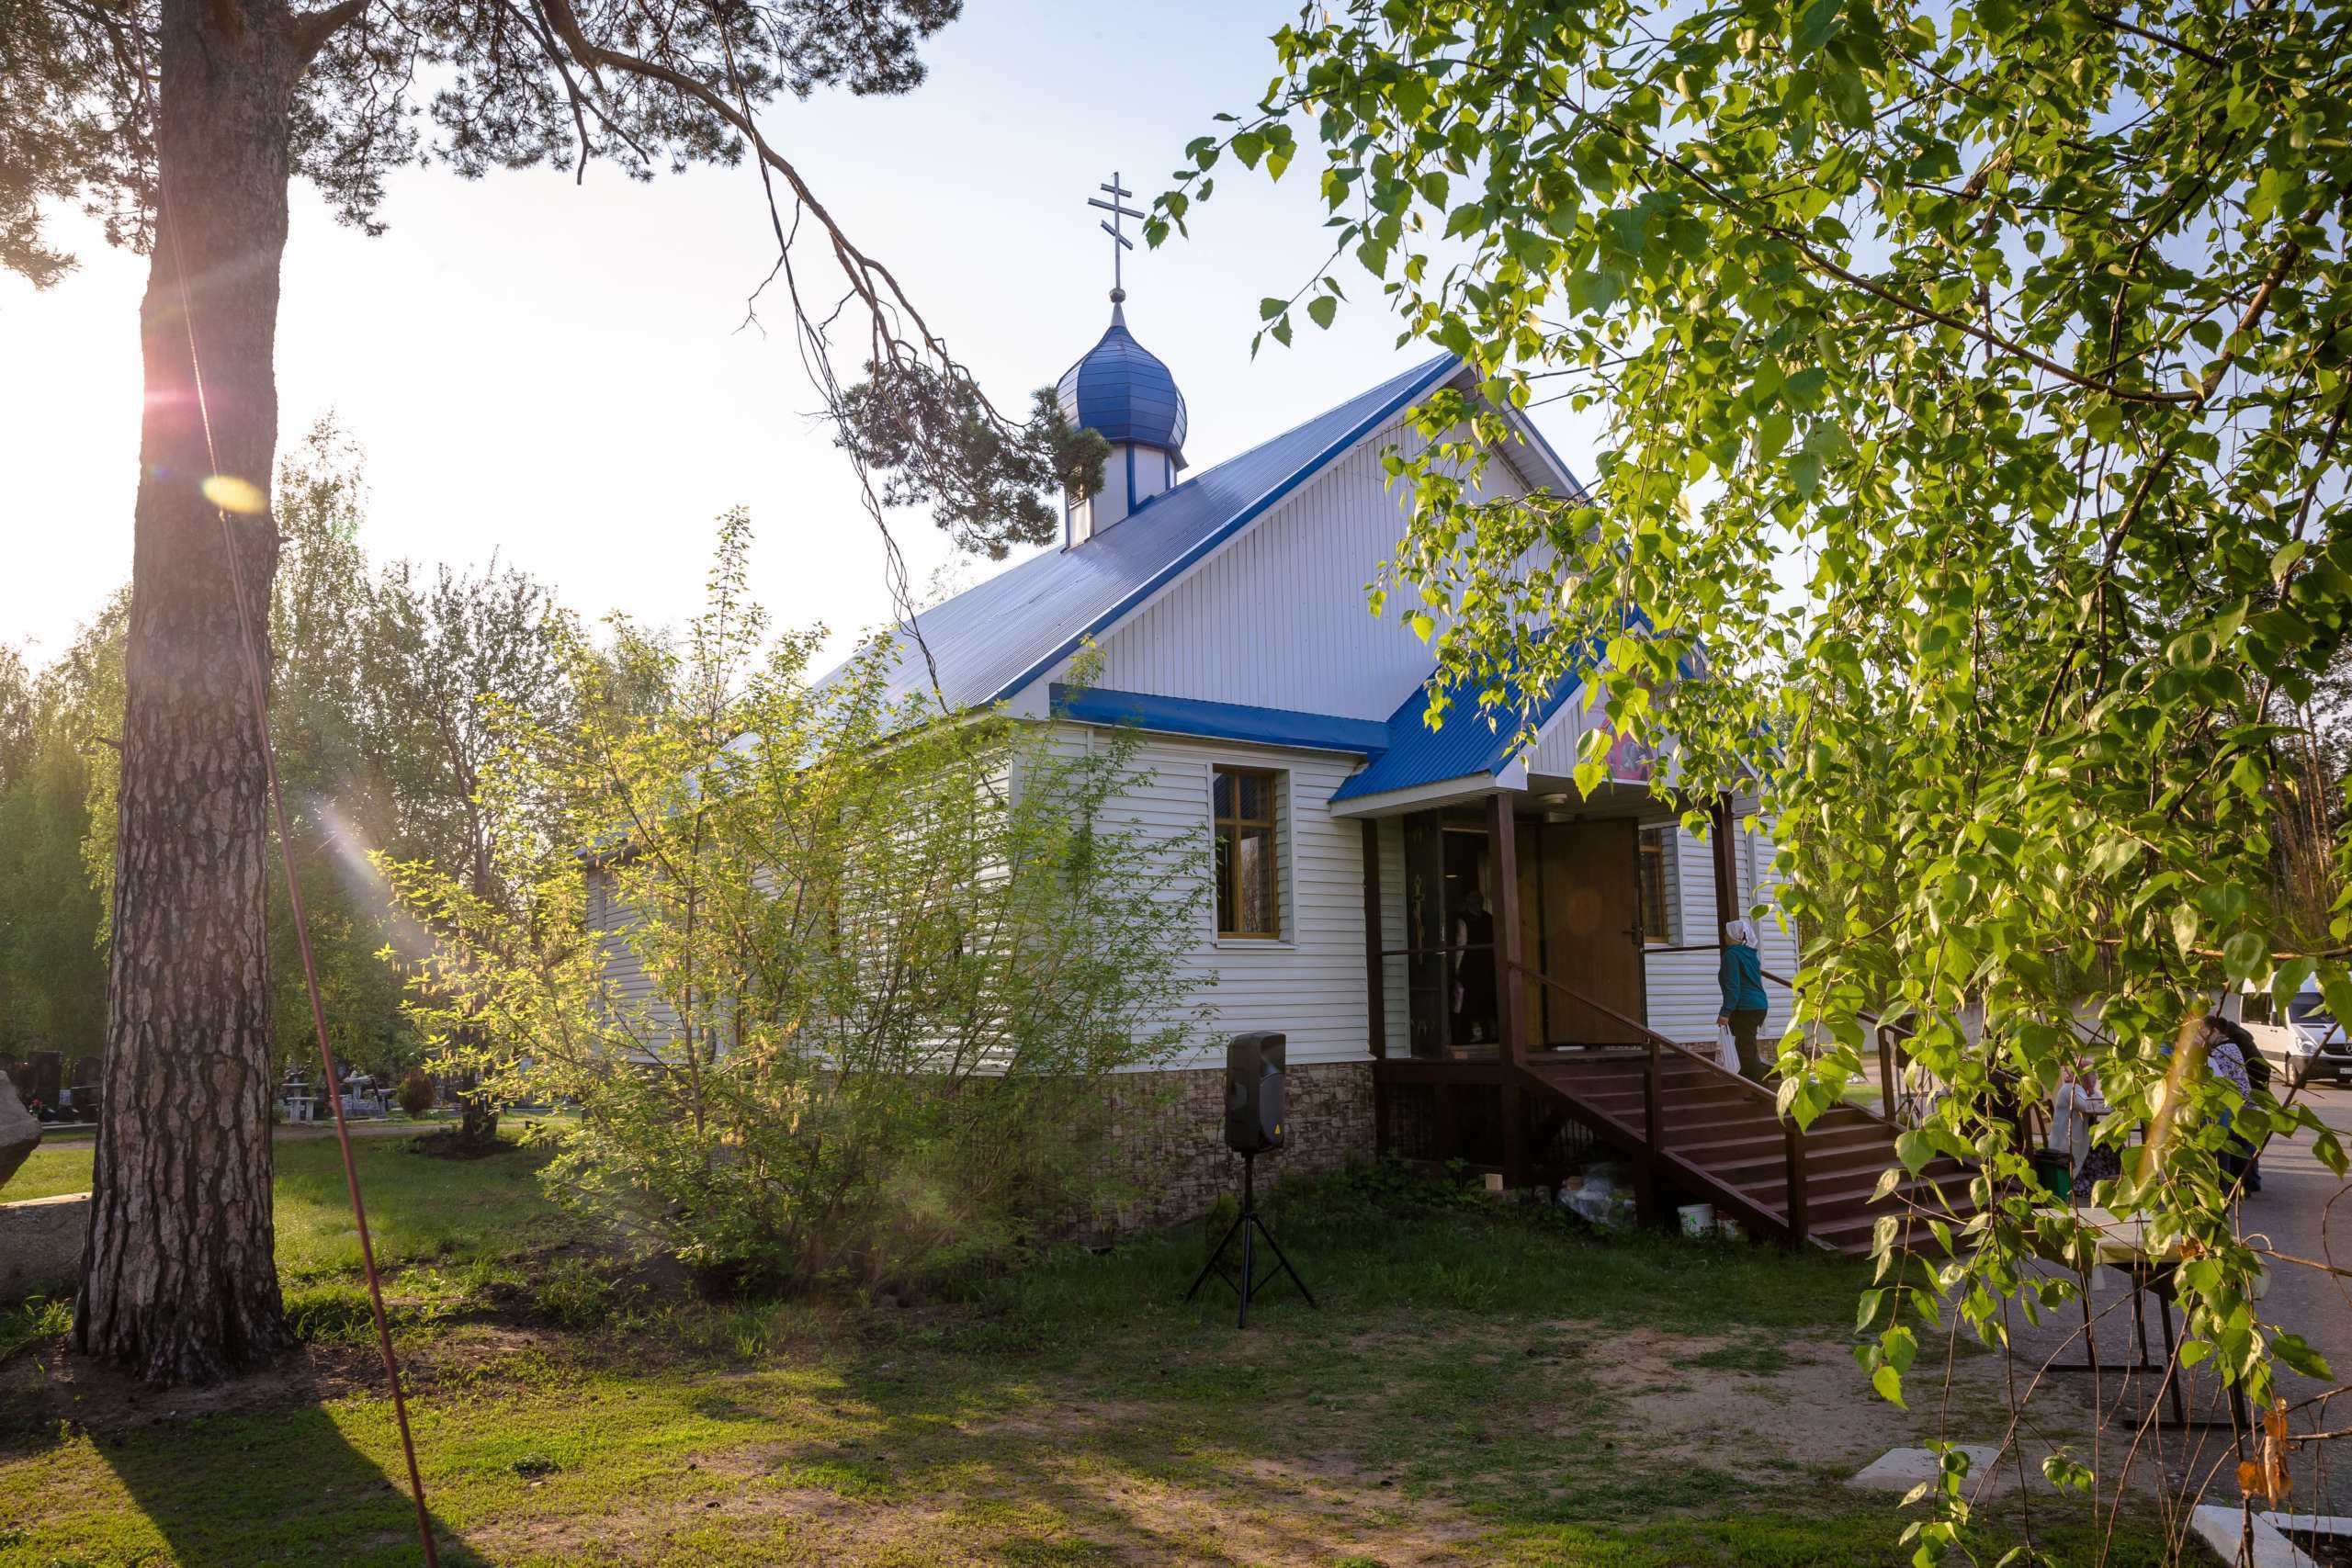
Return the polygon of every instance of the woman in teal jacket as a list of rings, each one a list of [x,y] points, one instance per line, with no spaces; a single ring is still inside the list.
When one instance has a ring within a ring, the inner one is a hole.
[[[1758,1039],[1768,1011],[1768,999],[1763,985],[1758,933],[1752,920],[1743,918],[1726,922],[1719,974],[1722,1003],[1716,1025],[1731,1028],[1743,1076],[1760,1083],[1767,1075]]]

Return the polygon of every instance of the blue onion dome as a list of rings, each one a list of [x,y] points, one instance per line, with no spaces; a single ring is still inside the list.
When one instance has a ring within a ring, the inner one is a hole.
[[[1185,403],[1165,365],[1138,344],[1127,328],[1115,293],[1112,322],[1101,340],[1060,378],[1057,391],[1063,414],[1074,426],[1093,429],[1111,444],[1131,443],[1168,450],[1180,468],[1185,464],[1181,451],[1188,430]]]

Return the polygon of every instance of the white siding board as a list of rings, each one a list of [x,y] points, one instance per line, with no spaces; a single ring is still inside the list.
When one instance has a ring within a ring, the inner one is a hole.
[[[1718,951],[1648,953],[1646,961],[1646,995],[1651,1027],[1673,1039],[1712,1046],[1720,998]],[[1677,905],[1682,942],[1693,944],[1719,942],[1710,844],[1678,826],[1673,834],[1668,897]],[[1776,884],[1769,870],[1776,848],[1753,818],[1746,818],[1735,840],[1742,903],[1752,899],[1760,869],[1768,901]],[[1762,966],[1771,973],[1792,977],[1797,963],[1796,934],[1770,908],[1758,917]],[[1788,988],[1768,979],[1765,987],[1771,1005],[1766,1031],[1774,1036],[1789,1018],[1792,999]]]
[[[1364,957],[1362,839],[1358,822],[1330,817],[1328,802],[1353,764],[1333,754],[1149,736],[1133,757],[1138,778],[1104,814],[1138,825],[1172,844],[1206,844],[1211,818],[1211,770],[1218,764],[1276,770],[1284,774],[1280,842],[1284,934],[1281,942],[1216,940],[1213,902],[1204,909],[1183,964],[1197,981],[1193,999],[1208,1003],[1216,1014],[1207,1036],[1170,1066],[1204,1067],[1221,1062],[1224,1039],[1232,1032],[1270,1028],[1286,1032],[1291,1061],[1306,1063],[1363,1060],[1369,1055]],[[1392,1019],[1402,1010],[1401,976],[1390,1004]],[[1402,942],[1401,898],[1396,910],[1396,945]],[[1396,874],[1401,886],[1401,842],[1397,840]]]
[[[1433,655],[1396,615],[1372,617],[1365,592],[1404,533],[1406,494],[1385,489],[1381,457],[1386,449],[1414,450],[1421,444],[1398,422],[1370,435],[1102,638],[1100,683],[1103,688],[1375,720],[1385,720],[1434,668]],[[1498,464],[1483,493],[1490,498],[1521,492],[1508,467]],[[1150,526],[1148,508],[1123,526]]]

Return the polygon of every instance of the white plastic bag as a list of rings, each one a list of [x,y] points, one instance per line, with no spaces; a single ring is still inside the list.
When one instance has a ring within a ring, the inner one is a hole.
[[[1718,1063],[1724,1069],[1736,1075],[1740,1073],[1742,1069],[1736,1041],[1731,1029],[1727,1023],[1717,1025],[1716,1039]]]

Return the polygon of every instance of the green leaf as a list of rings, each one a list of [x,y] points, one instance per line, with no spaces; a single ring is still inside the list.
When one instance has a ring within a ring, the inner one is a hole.
[[[1332,325],[1339,301],[1332,296],[1325,294],[1311,299],[1306,306],[1308,314],[1317,327],[1327,330]]]
[[[2281,1331],[2272,1340],[2272,1348],[2278,1358],[2297,1372],[2306,1377],[2329,1382],[2335,1382],[2335,1375],[2326,1358],[2300,1335]]]
[[[2222,945],[2222,960],[2225,973],[2233,982],[2243,982],[2251,978],[2268,963],[2268,945],[2260,932],[2241,931],[2229,938]]]
[[[1902,1374],[1892,1364],[1882,1364],[1871,1373],[1871,1386],[1880,1396],[1900,1408],[1907,1409],[1902,1392]]]
[[[1819,51],[1838,30],[1843,0],[1811,0],[1798,14],[1792,34],[1792,59],[1802,61]]]

